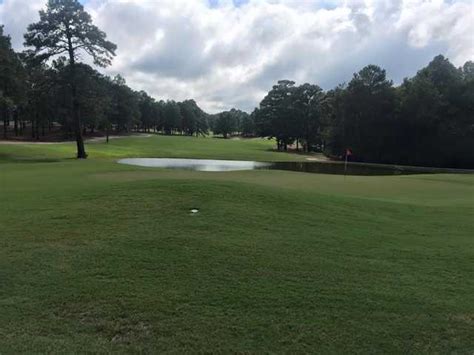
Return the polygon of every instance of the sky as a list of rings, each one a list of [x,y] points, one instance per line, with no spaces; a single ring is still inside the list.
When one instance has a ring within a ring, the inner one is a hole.
[[[387,70],[387,74],[396,84],[413,75],[438,54],[446,55],[457,67],[474,58],[474,0],[146,0],[82,0],[86,10],[92,15],[95,24],[107,33],[108,39],[119,45],[113,65],[102,71],[109,75],[122,74],[133,89],[146,91],[155,98],[181,100],[194,98],[203,109],[210,113],[236,108],[251,111],[279,79],[290,79],[301,85],[306,82],[318,85],[327,90],[350,80],[354,72],[369,64],[376,64]],[[46,0],[0,0],[0,23],[5,24],[5,32],[11,35],[14,48],[22,51],[23,35],[27,25],[38,20],[38,10],[44,6]]]

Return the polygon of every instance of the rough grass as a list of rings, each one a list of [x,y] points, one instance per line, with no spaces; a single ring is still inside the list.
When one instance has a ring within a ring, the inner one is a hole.
[[[474,318],[474,175],[423,175],[372,177],[349,177],[273,171],[210,173],[162,170],[118,165],[111,158],[121,156],[164,156],[282,160],[295,157],[268,151],[269,142],[170,139],[177,151],[169,152],[159,137],[147,139],[127,139],[89,145],[90,161],[66,160],[73,148],[68,145],[0,146],[0,154],[9,155],[0,166],[0,353],[39,352],[192,352],[449,353],[472,353]],[[60,159],[56,162],[17,162],[30,155],[35,159]],[[189,208],[200,208],[198,215],[190,215]]]

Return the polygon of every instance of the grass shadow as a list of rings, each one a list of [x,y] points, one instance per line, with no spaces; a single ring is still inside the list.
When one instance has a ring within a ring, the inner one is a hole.
[[[16,156],[12,154],[0,153],[0,163],[49,163],[60,162],[64,160],[64,159],[55,158],[43,157],[32,157]]]

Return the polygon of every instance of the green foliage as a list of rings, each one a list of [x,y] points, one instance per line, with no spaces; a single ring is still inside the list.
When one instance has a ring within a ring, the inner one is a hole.
[[[240,121],[240,131],[243,137],[255,137],[256,135],[256,127],[255,122],[256,108],[250,115],[245,112],[244,111]]]
[[[168,101],[164,104],[163,111],[163,117],[162,128],[166,134],[172,134],[174,130],[176,132],[180,126],[181,128],[182,117],[180,107],[178,103],[172,100]]]
[[[194,100],[186,100],[178,104],[179,106],[182,119],[181,124],[181,131],[188,135],[206,135],[208,132],[208,121],[207,119],[208,115],[201,109]]]
[[[70,98],[68,94],[68,86],[61,71],[64,66],[63,62],[55,63],[55,69],[48,67],[42,63],[27,62],[27,71],[28,75],[26,80],[27,88],[26,92],[28,100],[24,108],[24,118],[29,119],[32,123],[32,136],[39,140],[39,128],[46,125],[50,125],[55,121],[60,122],[67,129],[72,126],[72,121],[70,109]]]
[[[398,140],[401,144],[399,149],[400,161],[404,163],[461,167],[474,167],[474,98],[472,91],[474,81],[469,73],[469,63],[465,64],[466,72],[461,69],[457,69],[444,57],[438,56],[425,68],[419,71],[415,77],[404,82],[399,90],[400,104],[397,126]]]
[[[225,111],[216,115],[213,124],[213,134],[221,134],[225,138],[227,138],[235,132],[236,132],[238,128],[238,124],[237,117],[229,111]]]
[[[387,80],[385,70],[375,66],[371,65],[364,68],[358,73],[355,74],[353,79],[349,82],[344,99],[344,122],[343,120],[345,140],[344,144],[347,148],[351,148],[358,156],[363,158],[368,161],[390,162],[386,154],[397,142],[391,135],[394,122],[394,116],[396,105],[396,94],[391,81]]]
[[[387,79],[385,70],[371,64],[355,74],[347,86],[340,86],[325,93],[316,85],[305,84],[297,87],[289,80],[279,81],[262,101],[253,114],[256,133],[263,137],[276,137],[278,149],[285,149],[296,140],[308,150],[320,146],[327,155],[343,158],[346,150],[350,148],[354,154],[351,159],[367,162],[454,167],[474,167],[474,111],[473,80],[474,64],[468,61],[462,68],[456,69],[444,56],[438,56],[426,67],[419,71],[415,77],[406,79],[398,89]]]
[[[294,86],[295,82],[287,80],[280,80],[277,85],[275,85],[265,98],[261,101],[259,110],[256,116],[256,123],[257,131],[260,136],[276,137],[278,149],[286,149],[286,146],[294,141],[294,136],[295,130],[293,129],[294,125],[292,120],[291,97],[294,90]]]
[[[81,64],[76,67],[78,78],[77,82],[78,88],[78,96],[79,107],[85,128],[87,127],[93,130],[98,127],[104,127],[110,121],[110,117],[113,109],[113,95],[110,95],[111,86],[106,77],[94,70],[89,66]]]
[[[31,62],[40,63],[67,53],[69,61],[68,81],[70,88],[72,113],[77,146],[77,158],[83,159],[87,158],[82,135],[83,125],[81,121],[77,71],[75,63],[78,58],[79,53],[85,53],[92,57],[94,64],[103,67],[110,65],[116,49],[116,45],[106,39],[106,34],[93,25],[91,17],[77,0],[48,0],[46,11],[40,10],[40,21],[29,25],[28,31],[25,35],[25,46],[35,48],[26,52],[26,56]]]
[[[134,125],[138,123],[141,114],[140,110],[138,97],[133,90],[126,85],[124,78],[118,75],[112,80],[110,88],[112,105],[111,110],[110,120],[115,126],[118,131],[130,131]]]
[[[147,131],[152,127],[156,125],[159,114],[157,105],[154,99],[145,92],[141,90],[138,94],[139,105],[140,117],[138,121],[140,126]]]
[[[278,82],[261,102],[258,110],[254,111],[255,124],[257,133],[261,136],[276,137],[278,150],[287,149],[287,145],[292,143],[296,140],[303,143],[306,151],[310,151],[314,145],[321,143],[322,103],[325,95],[319,86],[306,83],[300,86],[295,86],[293,81],[283,80]]]
[[[8,122],[12,116],[12,114],[16,114],[20,108],[20,106],[25,104],[25,72],[22,67],[21,62],[18,56],[13,50],[11,46],[10,36],[4,35],[3,25],[0,25],[0,116],[3,121],[4,131],[4,136],[6,136],[6,129]]]
[[[93,58],[94,64],[104,67],[110,65],[112,59],[115,55],[116,45],[111,42],[106,40],[106,34],[102,31],[92,24],[91,16],[85,11],[82,5],[76,0],[48,0],[46,11],[40,10],[40,21],[28,26],[28,31],[25,35],[25,45],[35,49],[31,54],[42,61],[46,60],[52,57],[64,54],[69,54],[72,63],[77,57],[78,52],[85,52]]]
[[[320,137],[322,122],[322,103],[324,99],[324,94],[322,90],[319,86],[306,83],[293,89],[291,93],[289,106],[292,112],[291,119],[294,121],[293,126],[293,136],[294,138],[304,142],[305,151],[310,151],[315,144],[321,144],[321,135]]]

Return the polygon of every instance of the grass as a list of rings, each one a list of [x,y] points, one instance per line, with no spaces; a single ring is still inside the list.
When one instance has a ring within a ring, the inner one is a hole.
[[[449,353],[472,353],[474,318],[474,176],[453,174],[370,177],[341,176],[272,171],[209,173],[132,167],[116,164],[114,158],[126,156],[160,156],[271,160],[290,160],[302,157],[269,151],[270,142],[259,140],[231,141],[177,137],[128,138],[88,145],[91,159],[82,162],[71,159],[73,144],[0,146],[0,244],[0,353],[63,352],[190,352]],[[190,215],[189,208],[200,208],[198,215]]]
[[[95,142],[87,144],[86,148],[90,158],[99,159],[115,159],[123,157],[163,157],[186,158],[217,158],[224,157],[235,160],[246,159],[265,161],[291,161],[304,160],[304,156],[273,151],[275,145],[273,141],[266,139],[235,139],[227,140],[216,138],[202,138],[178,136],[164,136],[152,135],[150,138],[134,137],[109,140],[109,144]],[[44,160],[65,159],[75,156],[75,142],[56,144],[16,144],[0,146],[0,161],[8,161],[12,162],[24,160],[24,159],[38,161]]]

